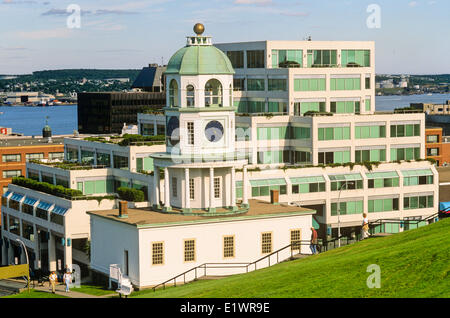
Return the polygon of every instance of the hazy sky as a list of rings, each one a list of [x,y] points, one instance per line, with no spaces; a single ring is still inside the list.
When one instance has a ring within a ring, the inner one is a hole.
[[[302,40],[309,35],[315,40],[347,40],[376,41],[376,73],[439,74],[450,73],[449,0],[239,0],[128,0],[0,0],[0,74],[22,74],[45,69],[80,68],[141,68],[150,63],[165,63],[176,50],[185,45],[185,36],[193,34],[192,27],[195,22],[205,23],[206,35],[212,35],[214,43],[265,40]],[[81,28],[67,28],[68,14],[66,10],[69,4],[77,4],[81,9]],[[381,28],[369,28],[366,22],[371,13],[366,11],[370,4],[376,4],[380,7]]]

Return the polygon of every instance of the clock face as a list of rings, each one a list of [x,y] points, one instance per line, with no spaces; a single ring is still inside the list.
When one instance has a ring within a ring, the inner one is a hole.
[[[170,117],[167,124],[167,136],[169,139],[171,145],[173,146],[179,143],[179,121],[178,117]]]
[[[223,126],[220,122],[216,121],[211,121],[206,125],[205,130],[205,135],[209,142],[217,142],[221,140],[223,136],[224,132],[224,130]]]

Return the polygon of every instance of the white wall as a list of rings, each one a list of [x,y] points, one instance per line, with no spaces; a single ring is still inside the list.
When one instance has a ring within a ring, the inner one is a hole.
[[[304,215],[243,220],[237,221],[226,221],[204,224],[189,224],[174,226],[139,229],[100,217],[92,215],[92,256],[91,265],[93,269],[109,274],[109,264],[123,264],[123,250],[128,248],[130,255],[130,277],[133,283],[139,286],[149,286],[158,284],[181,273],[204,263],[247,263],[255,261],[264,256],[261,252],[261,232],[272,232],[273,252],[290,244],[290,229],[301,229],[301,240],[309,240],[311,234],[310,229],[312,221],[311,215]],[[196,239],[196,262],[184,262],[184,239]],[[164,242],[164,265],[152,265],[152,242]],[[235,235],[235,257],[224,259],[223,254],[223,235]],[[207,274],[227,275],[234,273],[229,269],[223,270],[208,270]],[[291,256],[290,249],[286,249],[280,256],[279,261]],[[268,259],[257,264],[258,269],[268,265]],[[302,253],[310,253],[309,246],[302,246]],[[136,249],[139,244],[139,257],[135,257]],[[271,258],[271,264],[276,263],[276,255]],[[137,279],[135,271],[139,266],[139,278]],[[193,273],[185,279],[189,280],[194,278]],[[245,268],[233,272],[245,272]],[[199,276],[203,274],[203,270],[198,270]],[[135,239],[138,234],[139,243]],[[182,282],[183,276],[177,281]],[[250,267],[251,271],[255,267]]]

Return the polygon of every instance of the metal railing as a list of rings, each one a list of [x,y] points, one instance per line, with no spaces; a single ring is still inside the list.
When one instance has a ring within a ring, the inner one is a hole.
[[[186,275],[193,272],[195,277],[194,280],[196,280],[200,277],[207,276],[207,269],[216,269],[245,268],[247,274],[249,272],[250,266],[254,265],[254,270],[258,269],[257,268],[257,264],[263,260],[268,259],[268,266],[274,265],[280,263],[279,253],[287,249],[287,248],[291,248],[290,255],[291,253],[290,259],[292,259],[294,255],[294,251],[297,250],[300,252],[295,255],[310,255],[308,254],[301,254],[301,245],[310,245],[310,241],[306,241],[302,240],[288,245],[262,257],[253,262],[247,263],[205,263],[190,269],[167,280],[153,287],[153,291],[162,286],[164,290],[167,284],[173,281],[173,286],[176,287],[178,278],[183,277],[183,283],[186,284]],[[277,259],[275,263],[271,263],[270,259],[272,255],[276,255]],[[198,275],[198,270],[203,270],[203,275],[201,276]],[[286,258],[282,259],[285,260]]]
[[[393,224],[398,225],[406,230],[408,230],[411,225],[414,225],[418,227],[420,226],[418,225],[426,221],[429,225],[431,220],[439,219],[439,213],[435,213],[425,218],[417,219],[406,220],[392,219],[380,219],[370,222],[369,223],[369,229],[373,231],[377,226],[382,227],[386,225],[384,224]],[[405,228],[405,226],[409,227],[406,229]],[[384,227],[384,231],[386,230]],[[385,233],[387,232],[383,232],[381,233]]]

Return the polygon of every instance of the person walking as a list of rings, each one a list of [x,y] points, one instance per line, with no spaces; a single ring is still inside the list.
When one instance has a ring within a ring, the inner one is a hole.
[[[310,248],[312,252],[312,254],[316,254],[317,252],[317,231],[313,228],[315,227],[311,227],[311,235]]]
[[[55,285],[57,281],[57,276],[55,272],[53,271],[52,271],[49,277],[49,280],[51,288],[53,294],[55,294]]]
[[[367,213],[363,213],[362,233],[362,239],[366,239],[367,238],[370,236],[369,231],[369,223],[367,215]]]
[[[72,281],[72,277],[70,272],[68,268],[67,269],[63,277],[63,280],[66,286],[65,292],[69,292],[70,291],[69,288],[71,281]]]

